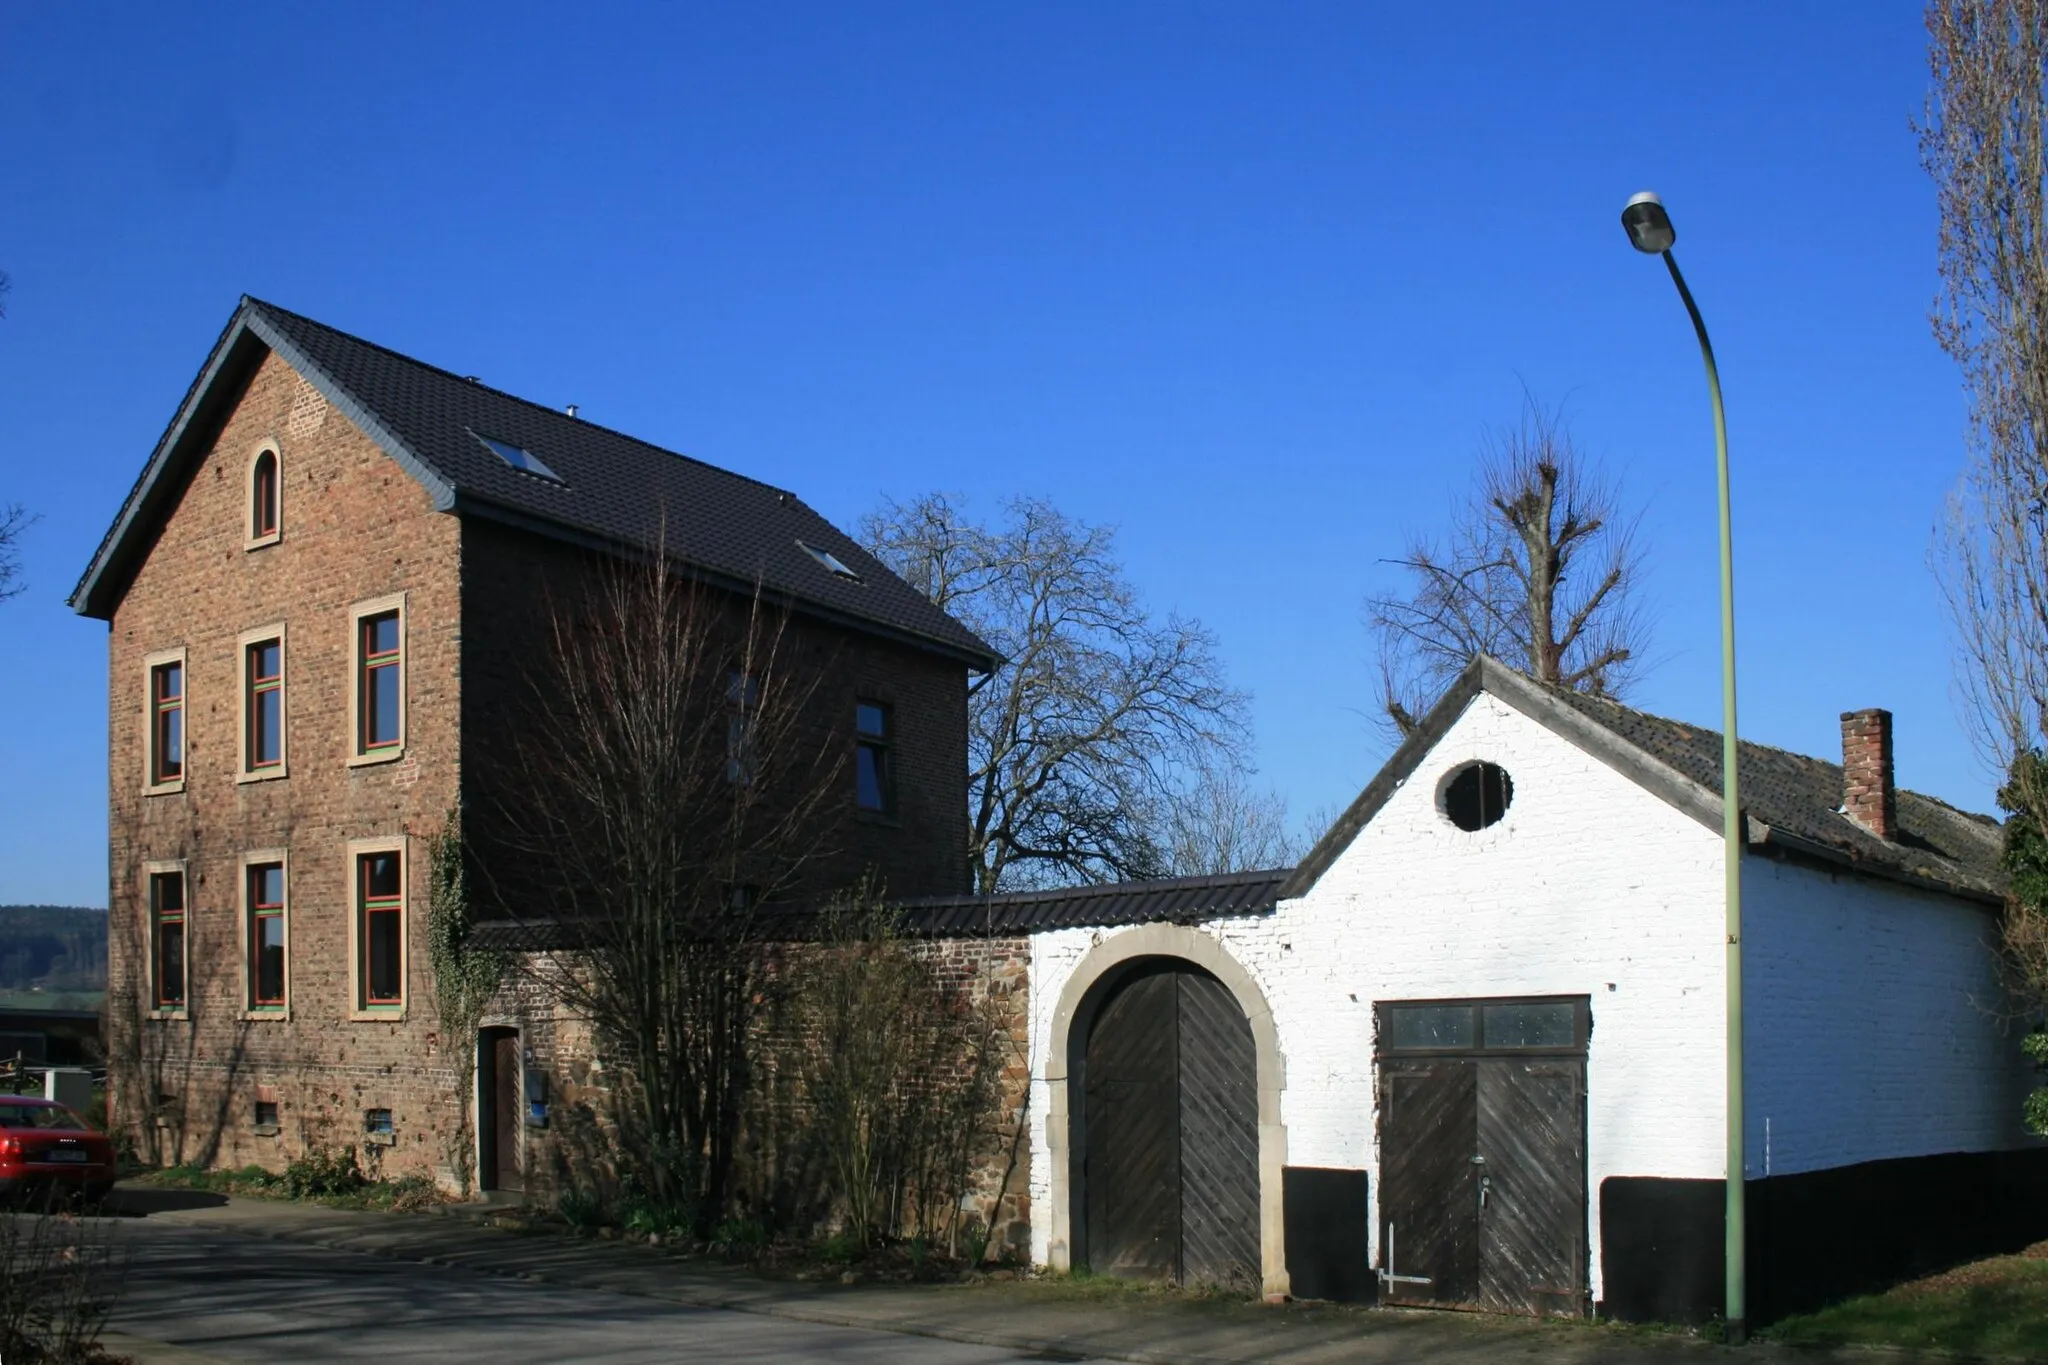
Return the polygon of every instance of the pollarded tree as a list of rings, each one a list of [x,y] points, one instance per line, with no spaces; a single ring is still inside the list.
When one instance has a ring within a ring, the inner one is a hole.
[[[1240,763],[1248,740],[1244,695],[1227,687],[1211,635],[1198,621],[1171,614],[1160,620],[1147,610],[1115,558],[1113,530],[1074,520],[1042,500],[1014,499],[997,525],[972,520],[953,497],[932,493],[905,504],[889,502],[862,521],[859,538],[879,559],[994,646],[1006,662],[974,683],[969,697],[969,863],[980,892],[1025,885],[1157,875],[1165,866],[1154,815],[1194,772],[1207,765]]]
[[[1609,696],[1621,696],[1641,667],[1649,629],[1640,601],[1641,561],[1617,484],[1603,477],[1579,451],[1560,416],[1531,399],[1517,425],[1491,436],[1481,453],[1475,495],[1455,512],[1447,539],[1417,538],[1394,563],[1406,572],[1403,589],[1368,598],[1366,614],[1378,648],[1383,711],[1396,731],[1404,735],[1476,654],[1488,653],[1546,683]]]

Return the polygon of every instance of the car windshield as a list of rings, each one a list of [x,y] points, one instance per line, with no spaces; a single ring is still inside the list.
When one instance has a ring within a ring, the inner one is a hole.
[[[0,1129],[19,1129],[84,1130],[88,1126],[75,1113],[62,1106],[50,1104],[33,1105],[0,1101]]]

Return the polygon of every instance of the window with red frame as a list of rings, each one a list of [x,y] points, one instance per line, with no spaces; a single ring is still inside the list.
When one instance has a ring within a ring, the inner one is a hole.
[[[154,785],[180,781],[183,775],[183,711],[184,707],[183,664],[175,661],[157,665],[151,669],[151,703],[150,780]]]
[[[256,1008],[282,1008],[286,1001],[285,869],[282,862],[252,864],[247,868],[250,960],[250,1004]]]
[[[273,536],[278,532],[279,479],[278,462],[275,452],[265,451],[257,457],[252,477],[251,539],[260,539]]]
[[[401,855],[396,849],[362,854],[357,859],[358,903],[358,954],[360,969],[359,998],[365,1008],[403,1005],[403,876]]]
[[[149,881],[151,932],[155,1002],[158,1008],[182,1008],[186,1003],[186,924],[185,881],[182,871],[151,873]]]
[[[250,772],[279,767],[283,761],[282,640],[273,639],[249,644],[246,657],[247,687],[246,711],[248,727],[246,765]]]
[[[400,617],[396,610],[361,618],[358,752],[365,754],[394,751],[402,742],[402,672]]]

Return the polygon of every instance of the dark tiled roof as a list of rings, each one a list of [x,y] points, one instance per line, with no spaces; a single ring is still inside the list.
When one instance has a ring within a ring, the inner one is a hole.
[[[1722,822],[1721,733],[1628,708],[1612,701],[1538,683],[1492,658],[1477,658],[1295,870],[1282,896],[1303,895],[1415,770],[1481,690],[1493,695],[1611,766],[1718,832]],[[1957,810],[1932,797],[1901,789],[1897,795],[1899,838],[1885,842],[1841,812],[1844,789],[1841,765],[1742,740],[1737,755],[1748,847],[1818,860],[1852,870],[1984,901],[1998,901],[2006,881],[1998,865],[2004,835],[1997,820]]]
[[[281,355],[428,489],[442,509],[506,521],[545,534],[605,549],[667,547],[672,557],[741,590],[754,586],[823,614],[886,631],[986,668],[994,659],[990,647],[871,557],[795,495],[435,368],[268,303],[246,298],[72,601],[81,611],[112,610],[104,582],[120,574],[121,543],[141,519],[133,515],[159,476],[178,477],[174,455],[216,376],[252,363],[246,335]],[[513,469],[480,442],[480,435],[523,447],[560,477],[560,483]],[[829,552],[859,576],[859,582],[835,575],[798,542]]]
[[[993,895],[911,900],[902,904],[902,932],[935,937],[957,937],[1035,932],[1067,927],[1102,927],[1164,921],[1182,923],[1220,917],[1270,913],[1291,868],[1252,872],[1082,886],[1052,890],[999,893]]]
[[[1897,838],[1884,841],[1842,812],[1845,778],[1840,764],[1746,741],[1738,742],[1740,802],[1748,817],[1776,832],[1840,854],[1849,861],[1955,887],[1995,894],[2005,882],[1998,863],[2003,843],[2003,828],[1991,817],[1963,812],[1937,799],[1905,789],[1897,790]],[[1628,708],[1610,700],[1561,689],[1546,689],[1571,708],[1712,792],[1719,793],[1723,779],[1721,733]]]

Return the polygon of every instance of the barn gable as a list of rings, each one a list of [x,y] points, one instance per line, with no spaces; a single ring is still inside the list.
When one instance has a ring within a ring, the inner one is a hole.
[[[1482,655],[1472,663],[1299,865],[1279,893],[1285,899],[1306,894],[1422,765],[1478,695],[1488,695],[1603,763],[1644,790],[1716,834],[1722,830],[1721,736],[1713,731],[1628,708],[1611,700],[1542,684]],[[1834,763],[1743,740],[1739,745],[1746,845],[1756,852],[1808,861],[1995,904],[2004,882],[1998,863],[2003,838],[1997,823],[1916,792],[1898,791],[1898,831],[1893,839],[1882,839],[1842,812],[1843,769]]]

